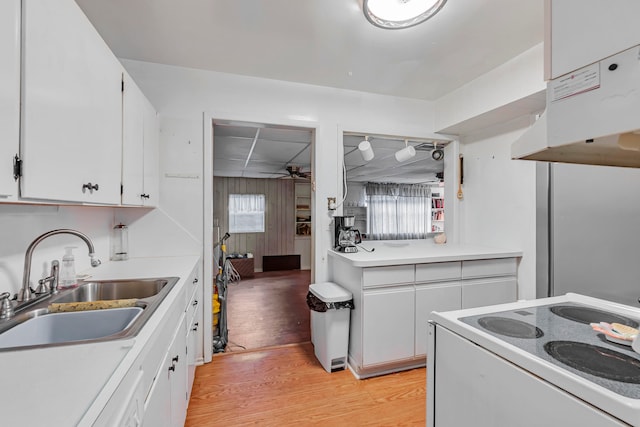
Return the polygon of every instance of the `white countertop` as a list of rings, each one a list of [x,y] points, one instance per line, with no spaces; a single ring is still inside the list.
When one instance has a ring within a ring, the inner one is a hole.
[[[427,240],[364,241],[360,246],[357,253],[345,253],[329,250],[329,256],[350,262],[355,267],[369,267],[440,262],[498,258],[522,257],[522,251],[513,249],[495,248],[476,245],[456,244],[435,244],[431,238]],[[372,250],[374,252],[368,252],[363,249]]]
[[[143,258],[114,262],[108,262],[96,268],[83,271],[94,279],[154,278],[158,277],[177,276],[181,278],[135,338],[90,344],[81,344],[26,350],[0,352],[0,364],[3,368],[0,384],[0,406],[3,425],[91,425],[121,381],[174,301],[185,281],[199,260],[197,256]]]

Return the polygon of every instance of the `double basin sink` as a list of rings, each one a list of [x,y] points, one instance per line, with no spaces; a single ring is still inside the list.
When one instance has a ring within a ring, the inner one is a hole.
[[[94,281],[80,282],[79,286],[42,299],[35,304],[17,312],[11,319],[0,321],[0,351],[13,350],[18,348],[50,346],[107,341],[135,337],[177,282],[177,277],[161,278],[125,280]],[[129,300],[132,306],[121,308],[111,308],[95,310],[62,312],[52,313],[49,308],[51,303],[81,303],[118,300]]]

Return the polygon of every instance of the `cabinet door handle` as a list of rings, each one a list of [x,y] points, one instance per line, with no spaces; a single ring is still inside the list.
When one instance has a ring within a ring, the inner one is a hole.
[[[195,322],[194,324],[194,328],[193,326],[192,331],[196,331],[198,330],[199,322]]]
[[[82,192],[85,193],[88,189],[91,194],[94,190],[97,191],[99,190],[99,185],[97,184],[92,184],[91,182],[87,182],[89,183],[83,184],[82,188]]]
[[[148,199],[150,198],[150,195],[145,193],[144,193],[140,195],[141,198]]]
[[[198,304],[198,300],[193,300],[195,301],[191,304],[194,306],[197,306]]]
[[[198,282],[198,278],[194,278],[193,280],[193,284],[199,283]]]
[[[169,366],[168,370],[171,371],[175,372],[176,366],[176,364],[179,360],[179,355],[176,355],[176,356],[172,358],[172,362],[170,368]]]

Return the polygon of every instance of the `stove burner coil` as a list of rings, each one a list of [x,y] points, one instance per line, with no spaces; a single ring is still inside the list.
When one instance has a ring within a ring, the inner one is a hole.
[[[551,312],[566,319],[586,324],[597,322],[619,323],[636,328],[639,326],[638,322],[620,315],[592,308],[579,306],[573,306],[557,305],[550,307]]]
[[[494,333],[511,337],[518,338],[533,339],[542,337],[544,334],[542,330],[535,326],[522,321],[508,318],[493,316],[487,316],[478,319],[478,324],[482,327]]]
[[[640,384],[640,360],[634,358],[628,355],[607,348],[585,343],[569,341],[550,341],[544,345],[545,351],[552,357],[562,363],[577,370],[599,377],[626,383],[636,384]]]

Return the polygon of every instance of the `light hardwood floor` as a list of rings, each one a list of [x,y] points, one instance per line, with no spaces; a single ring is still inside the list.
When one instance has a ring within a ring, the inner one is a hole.
[[[258,273],[254,279],[243,280],[230,286],[228,296],[229,345],[226,352],[214,355],[212,363],[198,367],[185,426],[323,426],[424,426],[426,409],[426,370],[418,369],[359,381],[347,370],[327,374],[316,359],[310,339],[309,312],[306,302],[309,280],[309,271],[297,271]]]
[[[424,368],[358,381],[348,370],[326,373],[314,356],[312,344],[308,342],[235,353],[215,354],[212,363],[198,367],[185,426],[244,426],[248,425],[269,426],[425,426],[426,406],[426,372]]]

